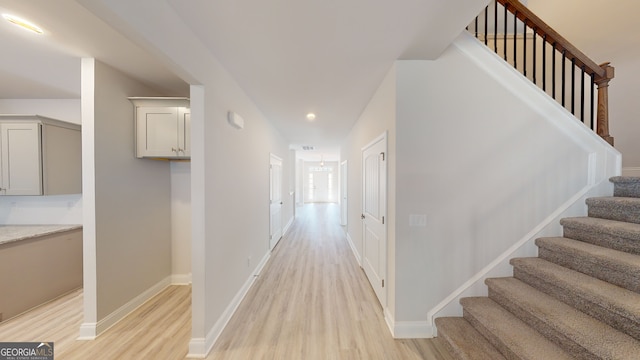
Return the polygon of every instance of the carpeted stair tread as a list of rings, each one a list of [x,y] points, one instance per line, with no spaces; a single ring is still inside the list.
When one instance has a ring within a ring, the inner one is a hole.
[[[640,223],[640,198],[636,197],[595,197],[586,199],[586,203],[588,207],[588,216],[606,219],[636,223]]]
[[[438,338],[442,339],[446,347],[456,360],[501,360],[505,358],[499,351],[488,342],[486,338],[479,333],[468,321],[461,317],[444,317],[435,319],[435,323],[438,330]]]
[[[548,294],[559,300],[580,310],[635,338],[640,340],[640,294],[547,261],[539,258],[515,258],[510,261],[514,268],[514,277],[538,290]]]
[[[481,334],[508,359],[552,359],[557,360],[573,358],[560,347],[546,338],[492,300],[486,297],[461,298],[460,302],[463,307],[464,318],[472,324],[477,330]]]
[[[640,177],[617,176],[610,178],[610,182],[614,183],[614,196],[621,197],[640,197]]]
[[[640,293],[640,256],[595,245],[563,237],[536,238],[535,243],[539,248],[539,257],[549,261],[631,290]]]
[[[533,328],[577,358],[582,359],[637,359],[640,354],[640,342],[631,337],[564,303],[512,277],[507,278],[495,278],[486,280],[489,290],[489,297]],[[555,357],[539,357],[539,359],[555,359]]]
[[[564,237],[587,242],[600,246],[608,247],[616,250],[628,252],[636,254],[640,254],[640,224],[590,217],[573,217],[561,219],[560,223],[563,227],[563,233]]]

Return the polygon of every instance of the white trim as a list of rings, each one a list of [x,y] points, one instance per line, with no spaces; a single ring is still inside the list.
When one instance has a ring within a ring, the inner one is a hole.
[[[368,143],[362,147],[361,148],[361,152],[362,152],[374,145],[380,141],[383,140],[387,141],[387,136],[388,132],[386,129],[382,134],[378,136]]]
[[[192,275],[193,274],[190,273],[186,274],[173,274],[171,277],[171,284],[174,285],[190,285],[192,282]]]
[[[347,231],[346,236],[347,240],[350,247],[359,266],[362,266],[361,259],[361,257],[357,250],[349,233]]]
[[[622,170],[622,175],[625,176],[629,176],[640,177],[640,167],[623,167]]]
[[[97,336],[96,332],[97,324],[95,323],[82,323],[80,326],[78,338],[75,340],[94,340]]]
[[[407,321],[395,322],[392,314],[385,307],[384,314],[385,321],[394,339],[407,339],[428,338],[432,338],[434,333],[434,327],[427,321]]]
[[[77,340],[92,340],[111,327],[163,290],[172,283],[171,281],[172,277],[168,276],[143,292],[125,304],[96,323],[83,323],[80,327],[80,334]]]
[[[386,323],[388,328],[392,335],[393,336],[394,336],[394,332],[395,322],[393,315],[388,309],[386,306],[383,311],[383,314],[385,322]]]
[[[528,243],[533,241],[537,238],[539,233],[544,230],[544,228],[557,222],[557,218],[561,216],[572,206],[582,199],[593,189],[593,185],[587,185],[575,194],[524,236],[477,273],[459,287],[427,313],[427,323],[433,324],[437,314],[452,302],[457,302],[462,297],[464,292],[483,281],[491,271],[504,263],[508,263],[513,254]],[[589,169],[589,174],[594,170]],[[431,329],[435,329],[434,325]]]
[[[218,320],[206,335],[206,338],[192,338],[189,343],[189,351],[186,358],[205,358],[212,349],[219,337],[251,287],[255,282],[257,278],[270,258],[271,253],[269,250],[257,266],[252,274],[234,297]]]
[[[361,201],[361,208],[362,214],[365,214],[365,197],[364,192],[366,188],[366,180],[364,175],[365,169],[365,153],[381,142],[384,146],[383,161],[384,167],[380,182],[378,185],[382,193],[379,198],[382,216],[382,227],[383,245],[381,248],[385,249],[383,256],[379,256],[384,262],[381,276],[382,282],[382,287],[378,295],[377,285],[375,285],[369,280],[381,305],[386,308],[388,299],[388,286],[384,288],[384,282],[389,272],[388,265],[388,237],[388,221],[384,222],[385,216],[388,220],[388,205],[387,207],[389,193],[388,184],[388,178],[389,168],[387,164],[388,158],[388,132],[386,129],[383,133],[361,148],[361,174],[362,186],[360,190],[363,193]],[[360,263],[366,274],[367,270],[367,263],[364,263],[364,256],[367,252],[366,247],[366,241],[364,241],[365,229],[366,220],[361,222],[363,238],[362,245],[363,251]]]
[[[283,236],[285,236],[285,235],[292,225],[294,221],[294,217],[291,217],[290,219],[283,229]]]

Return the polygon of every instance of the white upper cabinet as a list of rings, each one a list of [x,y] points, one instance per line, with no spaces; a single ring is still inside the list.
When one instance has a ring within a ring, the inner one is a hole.
[[[81,133],[79,125],[64,122],[35,115],[0,115],[0,195],[47,195],[74,194],[82,192],[81,155]]]
[[[135,109],[136,149],[136,157],[141,158],[184,159],[190,159],[190,123],[189,98],[150,98],[135,97],[129,99],[133,102]]]

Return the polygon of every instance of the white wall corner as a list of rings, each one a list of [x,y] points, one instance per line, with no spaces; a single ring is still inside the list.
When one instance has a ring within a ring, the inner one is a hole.
[[[196,358],[200,359],[206,357],[207,351],[206,342],[204,338],[192,338],[189,343],[189,349],[188,353],[186,357],[189,358]]]
[[[171,285],[171,276],[168,276],[131,300],[116,310],[99,321],[95,326],[95,337],[102,333],[125,317],[156,295],[162,291],[168,286]]]
[[[193,274],[190,273],[186,274],[173,274],[171,277],[171,284],[174,285],[190,285],[192,282],[192,275]]]
[[[429,321],[406,321],[396,322],[386,307],[384,313],[385,321],[391,332],[394,339],[407,339],[430,338],[434,337],[436,331]]]
[[[234,297],[218,320],[210,330],[204,339],[200,338],[192,338],[189,344],[189,352],[187,356],[189,358],[205,358],[210,352],[230,320],[236,311],[251,287],[254,283],[268,261],[271,253],[269,250],[257,266],[245,283]]]
[[[79,335],[77,339],[75,340],[94,340],[97,336],[97,323],[82,323],[79,330]]]
[[[362,266],[361,259],[361,257],[356,248],[348,232],[347,231],[346,235],[348,243],[356,260],[357,261],[359,266]]]

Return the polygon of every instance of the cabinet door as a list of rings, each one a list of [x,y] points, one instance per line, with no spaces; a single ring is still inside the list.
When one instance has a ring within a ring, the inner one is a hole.
[[[179,156],[184,157],[190,157],[190,108],[179,108],[178,111],[179,122],[178,129],[178,146],[180,150]]]
[[[137,146],[137,157],[175,157],[179,155],[178,132],[178,107],[138,107],[136,116]]]
[[[1,194],[8,195],[42,195],[42,189],[41,144],[41,128],[39,123],[5,123],[0,125],[1,141],[0,147],[1,155]]]

